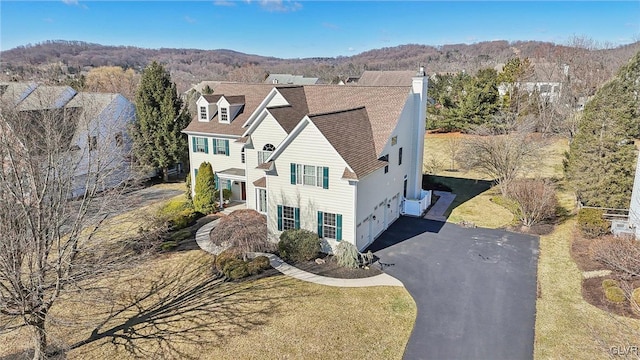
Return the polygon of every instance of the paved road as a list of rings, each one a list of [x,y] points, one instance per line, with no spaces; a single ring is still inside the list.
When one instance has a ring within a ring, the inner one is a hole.
[[[497,230],[463,228],[457,225],[428,220],[402,217],[369,248],[379,257],[386,272],[402,281],[417,303],[418,311],[417,320],[404,355],[404,359],[529,359],[533,358],[538,241],[537,237]]]

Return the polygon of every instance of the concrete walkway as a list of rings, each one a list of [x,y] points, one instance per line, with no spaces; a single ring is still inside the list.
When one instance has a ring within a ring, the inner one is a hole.
[[[322,285],[340,287],[361,287],[384,286],[403,286],[402,282],[389,275],[383,273],[372,277],[356,279],[345,279],[325,277],[307,272],[299,269],[288,264],[274,254],[264,253],[253,253],[254,256],[265,256],[269,258],[271,266],[283,274],[294,278],[300,280]],[[201,249],[214,255],[221,253],[225,248],[217,246],[211,241],[209,235],[212,229],[216,226],[220,219],[217,219],[202,226],[196,233],[196,242]]]
[[[435,204],[434,204],[423,218],[430,220],[440,221],[444,222],[447,218],[444,215],[448,209],[455,199],[456,195],[450,192],[434,191],[433,194],[439,196],[439,198]]]

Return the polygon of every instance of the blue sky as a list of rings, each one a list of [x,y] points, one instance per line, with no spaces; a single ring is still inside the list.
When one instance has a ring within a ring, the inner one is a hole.
[[[537,40],[565,43],[573,36],[585,36],[600,42],[618,45],[640,40],[640,0],[622,2],[572,1],[567,2],[483,1],[340,1],[268,0],[234,1],[228,0],[192,1],[92,1],[72,0],[39,2],[1,0],[0,5],[0,50],[6,50],[21,45],[55,39],[78,40],[108,45],[122,45],[156,48],[230,49],[247,53],[288,58],[350,56],[371,49],[411,43],[437,45],[495,40]]]

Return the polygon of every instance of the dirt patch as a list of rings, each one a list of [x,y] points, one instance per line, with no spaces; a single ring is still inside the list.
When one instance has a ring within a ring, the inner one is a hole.
[[[329,277],[347,279],[355,279],[375,276],[383,273],[375,263],[367,269],[362,268],[358,269],[353,269],[340,266],[333,255],[324,255],[319,258],[325,261],[319,264],[314,261],[291,263],[291,265],[308,272],[318,275]]]
[[[584,272],[588,271],[603,270],[607,269],[603,264],[599,262],[592,259],[589,253],[589,247],[593,239],[583,238],[579,233],[575,233],[574,238],[571,245],[571,256],[578,266],[580,270]]]

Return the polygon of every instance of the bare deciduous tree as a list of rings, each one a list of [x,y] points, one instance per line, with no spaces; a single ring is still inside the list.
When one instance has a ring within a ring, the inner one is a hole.
[[[140,75],[135,73],[133,69],[124,70],[123,68],[116,66],[104,66],[91,69],[86,76],[86,84],[84,90],[91,91],[102,92],[119,93],[132,101],[134,100],[137,87],[140,80]]]
[[[464,169],[474,169],[494,179],[498,185],[506,185],[518,177],[526,168],[529,162],[537,158],[540,153],[544,142],[525,130],[516,131],[500,134],[493,134],[485,128],[480,127],[474,132],[475,136],[465,139],[460,153],[459,162]],[[502,186],[502,192],[506,195],[506,187]]]
[[[524,226],[531,226],[553,217],[558,203],[555,191],[555,186],[549,181],[542,179],[519,179],[510,183],[508,187],[508,197],[514,200],[518,209],[517,215]]]
[[[625,278],[635,278],[640,277],[640,243],[634,239],[629,237],[620,237],[609,236],[594,240],[589,249],[592,258],[604,264],[608,267],[623,274]]]
[[[131,263],[135,256],[126,259],[129,247],[122,241],[105,241],[106,234],[98,232],[110,215],[122,210],[126,203],[123,199],[124,184],[114,184],[114,179],[119,179],[117,172],[122,171],[118,159],[122,160],[124,146],[101,146],[108,141],[118,142],[106,124],[85,121],[79,109],[40,106],[36,111],[17,111],[14,106],[3,104],[0,110],[0,232],[0,315],[12,325],[0,325],[0,333],[18,325],[33,328],[33,359],[45,359],[48,353],[48,321],[50,310],[63,293],[82,293],[93,286],[89,280]]]
[[[461,148],[462,143],[460,137],[456,136],[452,136],[447,139],[445,146],[445,150],[449,157],[450,161],[450,165],[449,170],[453,171],[456,170],[456,162],[458,158]]]

